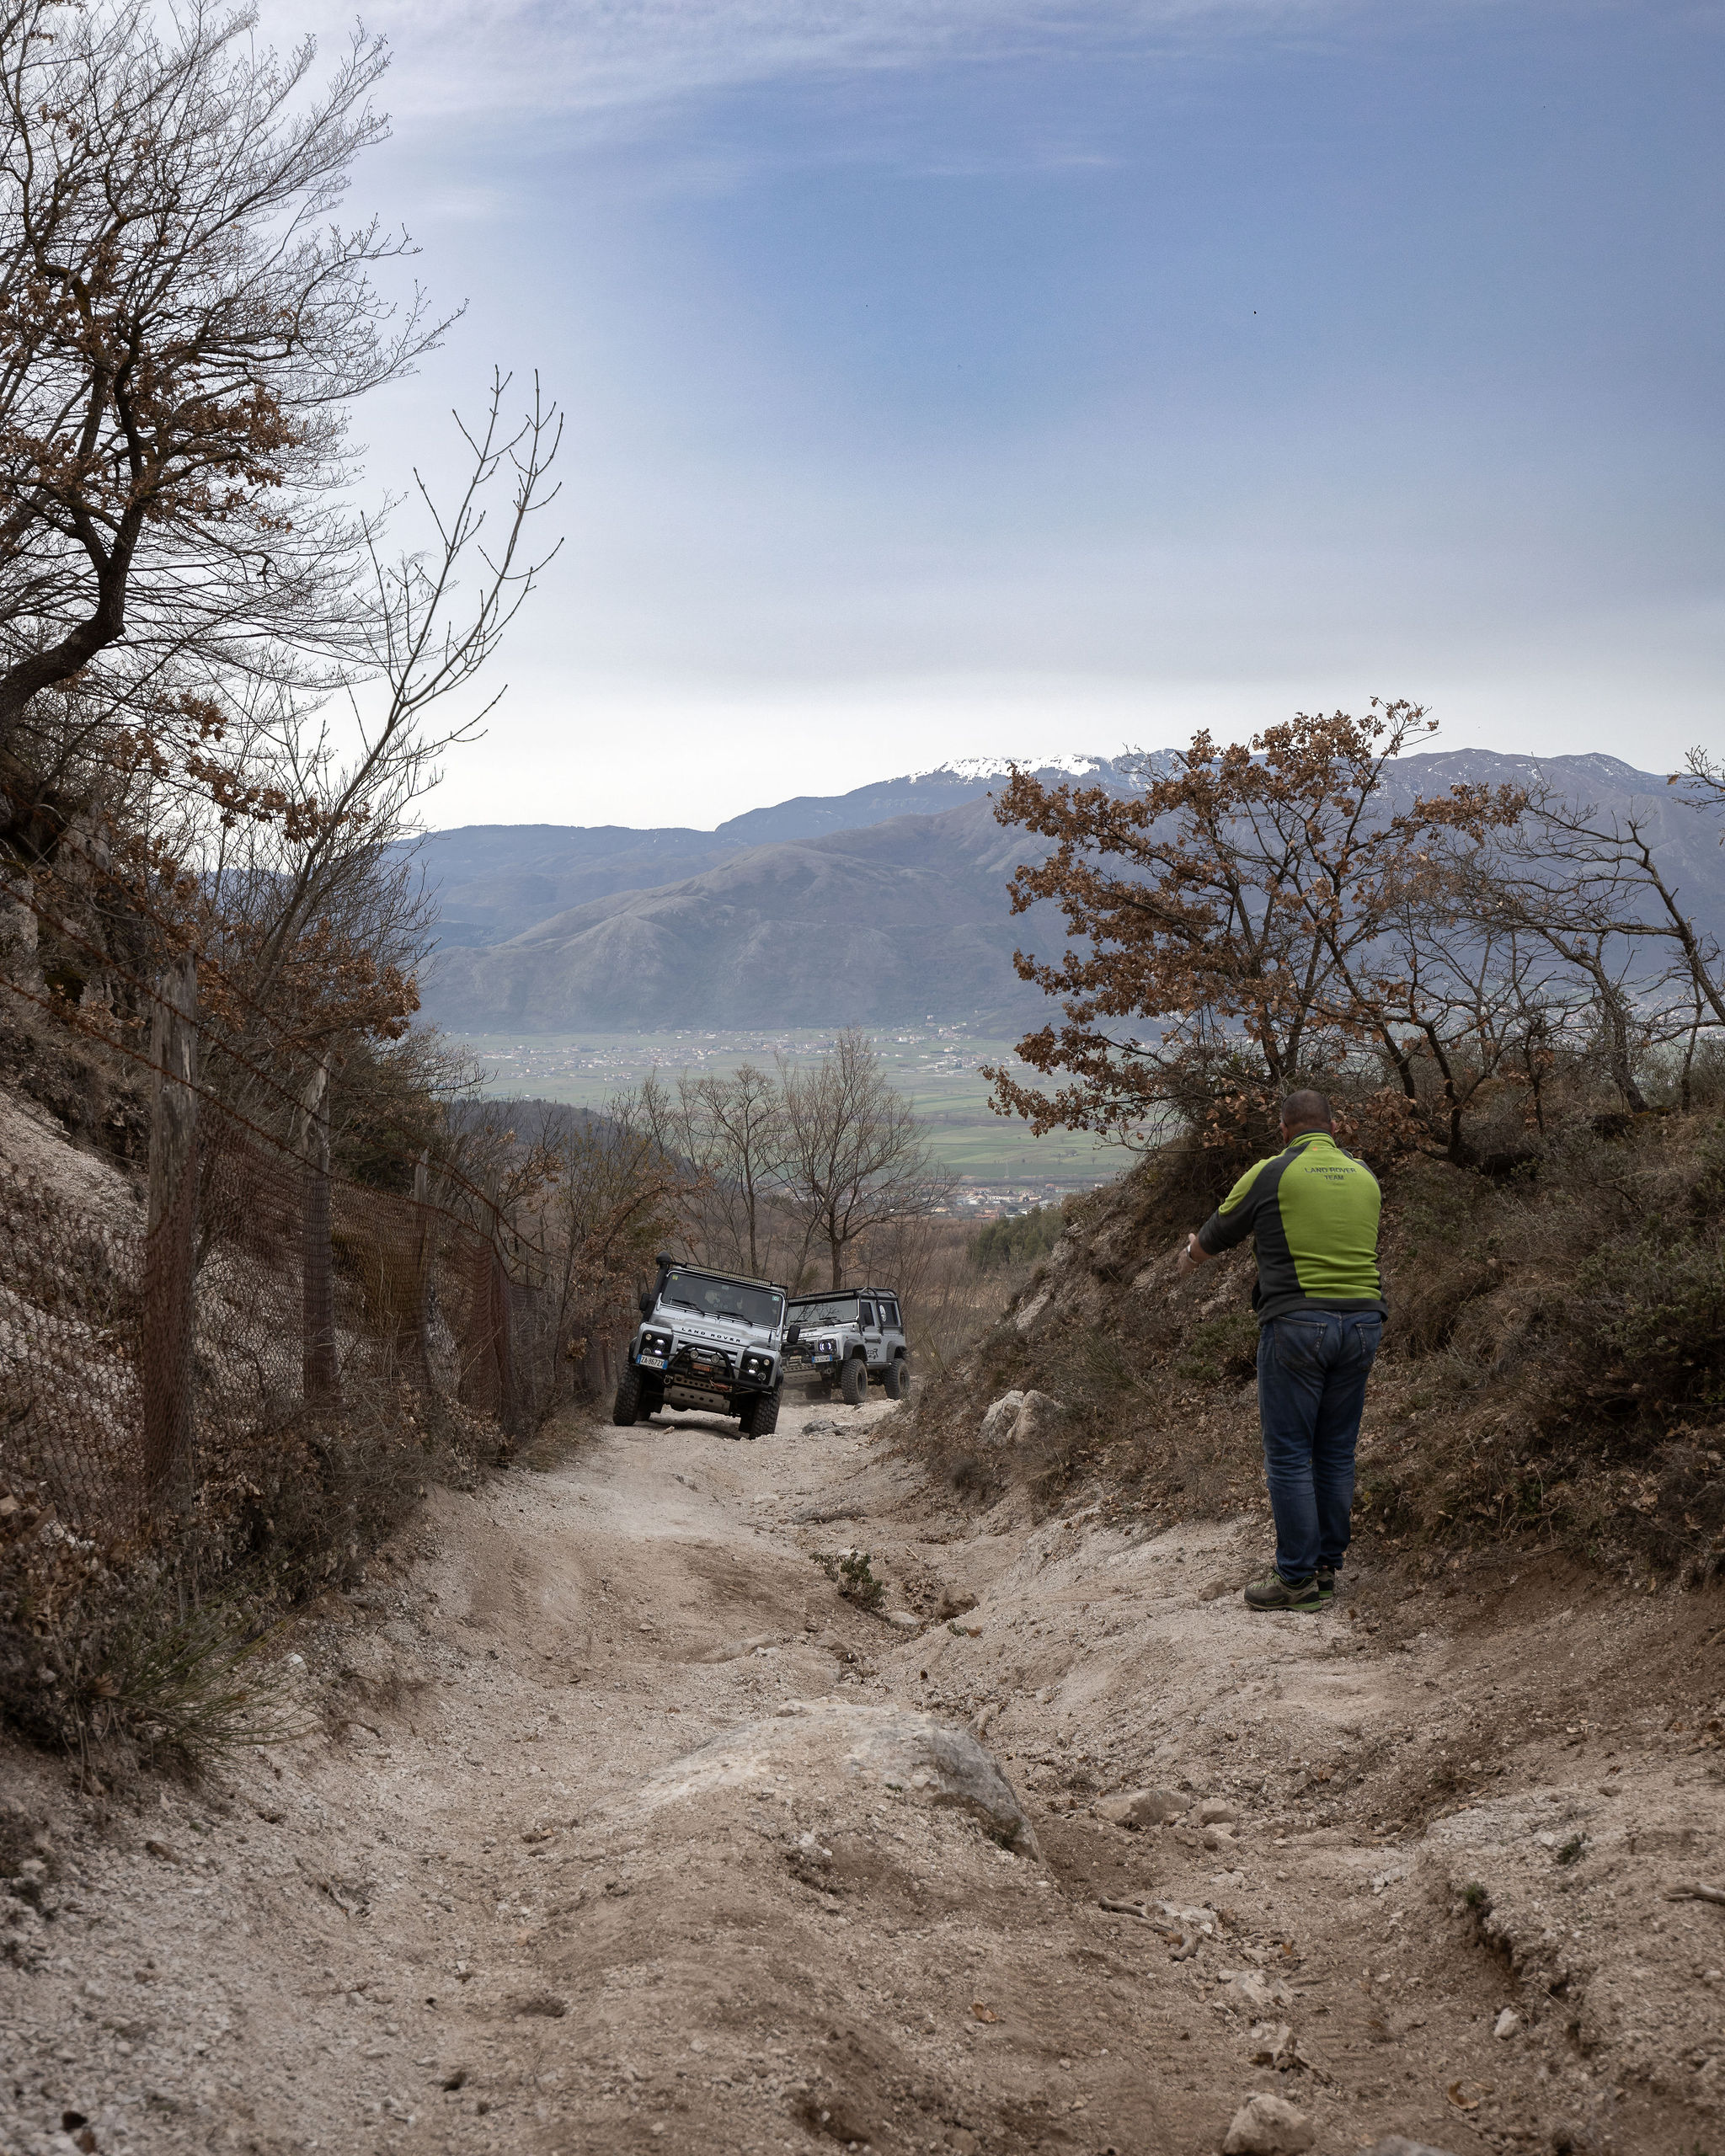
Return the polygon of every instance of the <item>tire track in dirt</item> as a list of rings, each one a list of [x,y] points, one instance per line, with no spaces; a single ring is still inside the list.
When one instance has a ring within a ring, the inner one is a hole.
[[[1713,2129],[1720,1912],[1658,1899],[1658,1865],[1715,1861],[1714,1755],[1637,1753],[1633,1796],[1596,1797],[1492,1703],[1526,1677],[1528,1641],[1589,1652],[1584,1623],[1528,1611],[1500,1637],[1329,1617],[1251,1620],[1215,1588],[1251,1570],[1248,1530],[1192,1527],[1146,1541],[1077,1518],[967,1514],[891,1453],[892,1409],[786,1411],[776,1439],[742,1445],[694,1415],[586,1435],[551,1473],[511,1472],[470,1497],[440,1492],[363,1595],[309,1617],[292,1642],[310,1735],[232,1764],[200,1791],[148,1785],[142,1812],[68,1796],[63,1769],[7,1754],[13,1838],[45,1833],[40,1882],[0,1977],[0,2149],[63,2156],[82,2132],[104,2149],[563,2151],[871,2148],[1199,2156],[1252,2089],[1276,2090],[1310,2114],[1322,2152],[1354,2151],[1395,2130],[1450,2149],[1687,2150]],[[928,1786],[859,1766],[855,1729],[912,1710],[980,1729],[1030,1812],[1036,1854]],[[842,1603],[814,1559],[850,1542],[870,1549],[900,1625]],[[1492,1785],[1399,1838],[1391,1831],[1445,1750]],[[1147,1784],[1194,1809],[1162,1828],[1130,1833],[1096,1812],[1110,1793]],[[1634,1656],[1622,1640],[1594,1655],[1595,1713]],[[1557,1866],[1561,1831],[1601,1856]],[[1359,1604],[1391,1606],[1369,1575]]]

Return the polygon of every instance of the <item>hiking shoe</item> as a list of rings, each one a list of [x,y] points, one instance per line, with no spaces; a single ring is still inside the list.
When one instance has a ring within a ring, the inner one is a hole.
[[[1258,1611],[1295,1611],[1315,1614],[1324,1606],[1315,1577],[1300,1582],[1289,1582],[1274,1569],[1264,1578],[1245,1588],[1242,1597],[1247,1608]]]
[[[1333,1601],[1337,1587],[1337,1572],[1334,1567],[1320,1564],[1315,1575],[1315,1582],[1321,1602],[1327,1606]]]

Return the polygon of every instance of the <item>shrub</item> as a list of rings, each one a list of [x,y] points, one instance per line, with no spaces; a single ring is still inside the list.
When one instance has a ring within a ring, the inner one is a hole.
[[[1249,1308],[1235,1309],[1194,1327],[1174,1366],[1178,1376],[1214,1385],[1231,1385],[1237,1387],[1252,1380],[1256,1374],[1258,1330],[1256,1317]]]
[[[996,1271],[1012,1265],[1033,1262],[1046,1256],[1060,1237],[1066,1222],[1060,1205],[1039,1205],[1023,1214],[1000,1218],[980,1228],[971,1240],[968,1255],[973,1268],[985,1272]]]
[[[820,1557],[817,1561],[837,1587],[841,1597],[864,1611],[877,1611],[884,1599],[885,1586],[871,1572],[871,1552],[850,1550]]]

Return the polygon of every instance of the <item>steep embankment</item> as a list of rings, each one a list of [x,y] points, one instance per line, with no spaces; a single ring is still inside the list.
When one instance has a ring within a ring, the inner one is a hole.
[[[1291,2102],[1331,2156],[1397,2129],[1461,2156],[1511,2148],[1661,2156],[1718,2137],[1723,1909],[1667,1892],[1719,1881],[1717,1758],[1695,1705],[1698,1598],[1608,1605],[1550,1577],[1414,1601],[1369,1565],[1332,1615],[1249,1620],[1227,1592],[1258,1555],[1252,1524],[1126,1529],[1089,1511],[1037,1521],[1017,1491],[984,1512],[929,1482],[897,1449],[901,1411],[788,1411],[776,1440],[739,1446],[698,1416],[579,1433],[566,1464],[435,1497],[360,1591],[329,1600],[270,1648],[302,1725],[188,1788],[152,1778],[105,1793],[37,1754],[4,1755],[7,1963],[0,1972],[0,2148],[118,2149],[693,2150],[1213,2151],[1252,2091]],[[861,1545],[888,1588],[879,1614],[838,1598],[831,1559]]]
[[[1640,1592],[1665,1582],[1696,1588],[1725,1578],[1725,1127],[1709,1116],[1573,1116],[1530,1148],[1519,1096],[1505,1093],[1503,1129],[1525,1155],[1512,1173],[1492,1175],[1420,1156],[1385,1165],[1384,1262],[1391,1315],[1362,1422],[1356,1529],[1375,1548],[1399,1550],[1413,1577],[1439,1580],[1458,1554],[1497,1550],[1509,1562],[1562,1552]],[[920,1400],[913,1444],[934,1471],[978,1497],[1018,1489],[1042,1505],[1094,1498],[1108,1517],[1156,1525],[1254,1510],[1269,1543],[1258,1446],[1249,1249],[1176,1278],[1178,1249],[1244,1162],[1197,1150],[1153,1157],[1116,1183],[1068,1203],[1063,1237],[999,1322]]]

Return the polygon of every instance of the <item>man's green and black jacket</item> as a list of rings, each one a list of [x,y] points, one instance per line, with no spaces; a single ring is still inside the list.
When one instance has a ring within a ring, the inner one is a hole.
[[[1261,1321],[1304,1309],[1343,1313],[1386,1310],[1376,1251],[1381,1201],[1378,1182],[1364,1164],[1343,1151],[1327,1131],[1309,1131],[1295,1137],[1282,1153],[1255,1164],[1244,1174],[1199,1233],[1199,1246],[1212,1257],[1253,1236],[1259,1273],[1252,1301]]]

